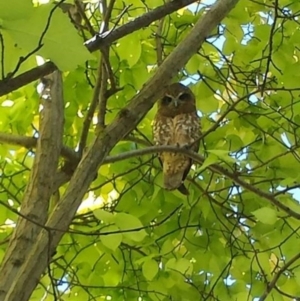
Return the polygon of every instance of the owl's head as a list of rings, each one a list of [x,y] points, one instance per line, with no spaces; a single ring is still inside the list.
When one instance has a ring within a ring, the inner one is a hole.
[[[167,87],[163,97],[158,101],[158,111],[163,115],[169,117],[173,117],[179,114],[190,113],[196,111],[195,98],[194,94],[189,88],[184,85],[180,83],[174,83]]]

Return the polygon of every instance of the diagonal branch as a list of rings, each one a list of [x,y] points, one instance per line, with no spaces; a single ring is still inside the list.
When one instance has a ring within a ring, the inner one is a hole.
[[[196,1],[196,0],[174,0],[164,5],[160,6],[128,23],[112,31],[108,31],[94,37],[85,43],[89,51],[93,52],[102,48],[106,45],[110,45],[115,41],[137,30],[148,26],[153,22],[162,18],[171,13]]]

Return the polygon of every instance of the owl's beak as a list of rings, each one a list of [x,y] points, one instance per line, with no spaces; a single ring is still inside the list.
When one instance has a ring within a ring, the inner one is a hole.
[[[177,108],[179,105],[180,104],[180,100],[176,98],[173,100],[175,108]]]

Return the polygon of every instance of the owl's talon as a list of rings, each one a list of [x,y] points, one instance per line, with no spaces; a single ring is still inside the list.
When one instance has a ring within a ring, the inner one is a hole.
[[[190,145],[189,144],[185,144],[180,147],[187,150],[189,150],[190,149]]]
[[[188,144],[182,144],[176,143],[176,147],[184,149],[188,149],[186,150],[190,149],[190,145]]]

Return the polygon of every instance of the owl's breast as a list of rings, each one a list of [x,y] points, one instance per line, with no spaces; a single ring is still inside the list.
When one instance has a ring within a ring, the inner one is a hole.
[[[158,118],[154,121],[153,126],[153,133],[154,141],[156,145],[168,145],[172,144],[174,132],[174,126],[173,119],[169,117],[164,117],[162,118]]]
[[[156,145],[176,145],[184,143],[191,142],[197,138],[200,134],[200,128],[199,117],[194,113],[187,113],[185,114],[179,114],[173,117],[165,117],[157,118],[154,122],[153,127],[154,141]]]

